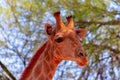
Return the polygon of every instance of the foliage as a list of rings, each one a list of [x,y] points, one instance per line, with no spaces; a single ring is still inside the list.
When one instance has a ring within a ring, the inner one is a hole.
[[[84,46],[84,47],[87,51],[89,56],[89,65],[85,67],[79,67],[73,62],[69,61],[65,61],[61,63],[58,67],[58,68],[54,77],[54,80],[70,79],[83,80],[87,79],[104,80],[116,80],[120,79],[120,63],[119,65],[120,59],[120,25],[120,1],[118,0],[65,0],[1,0],[0,3],[0,57],[0,61],[5,64],[10,71],[17,78],[19,77],[21,72],[25,67],[32,56],[34,52],[39,46],[41,44],[45,41],[46,37],[43,31],[45,21],[46,22],[50,22],[54,27],[55,21],[54,23],[54,19],[51,15],[55,12],[60,10],[62,12],[62,16],[65,16],[72,15],[76,18],[74,18],[75,24],[76,27],[85,28],[88,30],[87,36],[86,37],[84,42],[83,40]],[[0,79],[4,79],[5,76],[2,69],[0,69]]]

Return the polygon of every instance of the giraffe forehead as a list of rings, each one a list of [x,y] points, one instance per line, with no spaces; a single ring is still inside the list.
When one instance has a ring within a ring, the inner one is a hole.
[[[61,35],[65,36],[70,34],[71,35],[75,34],[75,31],[73,29],[65,28],[66,29],[62,29],[57,32],[56,35]]]

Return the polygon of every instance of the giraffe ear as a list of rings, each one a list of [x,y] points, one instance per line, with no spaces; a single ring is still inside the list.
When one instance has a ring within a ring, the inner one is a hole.
[[[87,32],[87,30],[85,29],[78,29],[80,30],[76,30],[76,32],[79,36],[80,38],[84,38],[86,36]]]
[[[52,33],[52,28],[51,24],[47,23],[45,25],[45,31],[47,35],[51,35]]]

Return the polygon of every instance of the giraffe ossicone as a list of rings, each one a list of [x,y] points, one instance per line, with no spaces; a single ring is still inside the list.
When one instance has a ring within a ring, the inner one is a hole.
[[[51,25],[48,23],[45,24],[45,29],[46,33],[48,36],[48,40],[39,48],[31,59],[30,63],[28,65],[23,72],[19,80],[52,80],[53,76],[58,65],[62,60],[71,60],[76,62],[79,66],[83,66],[88,65],[88,56],[86,52],[85,52],[81,42],[82,38],[84,38],[87,32],[86,29],[80,29],[76,30],[74,26],[74,24],[72,16],[66,17],[68,23],[65,25],[62,21],[61,17],[60,16],[60,12],[56,12],[55,14],[54,12],[54,16],[56,20],[56,28],[53,30]]]

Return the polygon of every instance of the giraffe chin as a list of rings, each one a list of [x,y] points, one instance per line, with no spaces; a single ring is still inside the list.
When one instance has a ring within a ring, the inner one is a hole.
[[[87,66],[88,64],[88,62],[84,63],[77,62],[78,65],[81,66]]]

